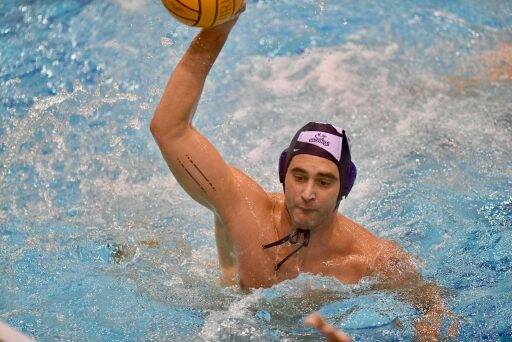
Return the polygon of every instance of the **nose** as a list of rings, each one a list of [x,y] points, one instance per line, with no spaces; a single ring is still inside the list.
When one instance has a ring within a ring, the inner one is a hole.
[[[315,199],[316,197],[316,192],[313,181],[308,181],[304,186],[303,190],[301,194],[302,199],[306,202],[309,202]]]

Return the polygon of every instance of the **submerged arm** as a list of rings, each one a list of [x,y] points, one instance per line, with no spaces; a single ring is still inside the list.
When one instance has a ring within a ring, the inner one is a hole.
[[[419,341],[438,341],[440,338],[440,330],[443,319],[455,317],[452,312],[446,307],[441,288],[434,282],[425,282],[414,265],[410,256],[395,245],[388,241],[384,241],[382,251],[377,257],[374,267],[375,274],[381,279],[380,288],[391,289],[397,292],[399,296],[408,302],[421,312],[422,316],[414,323],[415,339]],[[449,336],[454,338],[457,334],[457,326],[456,321],[453,321],[449,329]]]

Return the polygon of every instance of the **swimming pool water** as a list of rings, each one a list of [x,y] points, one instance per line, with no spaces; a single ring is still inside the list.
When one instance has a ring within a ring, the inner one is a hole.
[[[176,24],[157,0],[65,1],[0,1],[0,319],[41,341],[66,340],[316,340],[320,335],[302,325],[304,316],[319,309],[333,325],[346,330],[355,340],[411,340],[411,322],[420,314],[391,293],[371,291],[372,278],[353,286],[345,286],[334,280],[305,274],[272,287],[245,293],[220,286],[211,214],[189,199],[170,174],[147,128],[154,109],[172,69],[197,30]],[[435,281],[446,290],[447,303],[460,318],[460,341],[512,339],[512,234],[512,124],[512,82],[488,80],[489,58],[505,42],[512,43],[512,3],[505,1],[359,1],[284,1],[250,1],[210,75],[194,123],[219,149],[228,162],[246,171],[269,191],[280,191],[277,175],[277,157],[296,129],[308,121],[330,121],[348,129],[359,174],[353,191],[340,210],[380,236],[397,242],[416,257],[424,278]],[[450,77],[479,81],[453,84]]]

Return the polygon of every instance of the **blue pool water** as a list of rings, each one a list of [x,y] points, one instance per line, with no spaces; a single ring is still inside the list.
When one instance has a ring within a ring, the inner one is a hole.
[[[149,121],[169,74],[197,30],[174,23],[158,0],[95,0],[35,1],[7,0],[0,3],[0,319],[41,341],[80,340],[315,340],[320,336],[300,323],[307,314],[317,309],[356,340],[411,340],[411,324],[420,314],[391,293],[371,291],[372,278],[347,287],[332,279],[307,275],[247,294],[219,284],[212,215],[188,198],[171,176],[149,132]],[[503,43],[512,43],[512,3],[508,1],[273,1],[250,1],[210,75],[194,123],[217,146],[226,159],[259,181],[269,191],[280,191],[276,167],[278,155],[296,129],[308,121],[331,121],[348,129],[359,174],[356,186],[339,210],[382,237],[396,241],[415,257],[425,279],[435,281],[446,290],[446,302],[460,318],[460,340],[512,340],[512,81],[489,81],[489,69],[507,63],[493,57]]]

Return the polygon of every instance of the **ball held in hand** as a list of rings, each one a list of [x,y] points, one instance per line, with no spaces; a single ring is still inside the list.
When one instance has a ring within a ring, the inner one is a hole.
[[[218,25],[231,19],[241,11],[244,5],[244,0],[162,0],[162,2],[171,15],[180,22],[189,26],[204,27],[210,27]]]

